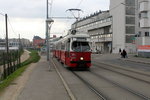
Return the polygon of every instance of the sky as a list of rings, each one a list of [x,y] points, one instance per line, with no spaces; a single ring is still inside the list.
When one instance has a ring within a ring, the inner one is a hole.
[[[9,38],[18,38],[20,33],[20,35],[21,38],[25,38],[31,40],[32,40],[34,36],[40,36],[41,38],[45,38],[45,29],[46,9],[46,0],[0,0],[0,38],[5,38],[6,31],[5,26],[5,16],[3,15],[7,14],[8,16],[8,34]],[[109,0],[49,0],[49,7],[50,8],[48,9],[52,8],[51,11],[49,10],[49,11],[49,17],[73,17],[72,13],[66,10],[69,10],[67,9],[76,8],[80,9],[84,12],[80,12],[80,16],[81,18],[89,15],[97,11],[102,10],[102,11],[110,9],[109,8]],[[51,36],[54,35],[59,36],[66,35],[68,30],[71,28],[71,24],[76,20],[74,19],[59,19],[53,18],[54,22],[52,25],[51,32]],[[52,5],[52,7],[51,7],[50,6],[51,3]]]

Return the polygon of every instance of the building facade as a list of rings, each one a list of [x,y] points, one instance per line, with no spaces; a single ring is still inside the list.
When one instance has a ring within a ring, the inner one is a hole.
[[[42,38],[38,36],[34,36],[33,39],[33,47],[39,49],[43,46],[45,45],[45,39],[42,39]]]
[[[137,53],[138,51],[138,47],[141,45],[149,45],[150,41],[149,37],[150,33],[149,34],[150,28],[149,30],[150,24],[149,18],[150,14],[150,9],[149,11],[150,5],[149,0],[110,0],[110,4],[109,11],[100,11],[89,16],[81,19],[82,20],[77,21],[73,24],[72,25],[72,29],[75,28],[79,31],[84,32],[85,32],[91,36],[91,44],[93,51],[97,51],[96,50],[103,52],[101,53],[108,53],[110,52],[114,53],[118,53],[119,51],[119,49],[124,49],[129,53]]]
[[[139,26],[138,24],[139,28],[139,32],[136,38],[137,47],[138,51],[138,54],[139,56],[150,57],[150,0],[138,0],[138,7],[137,7],[139,18]]]
[[[129,53],[134,53],[136,52],[135,35],[137,32],[138,34],[138,29],[137,25],[138,27],[137,10],[136,11],[137,4],[137,0],[110,0],[110,13],[113,17],[113,26],[112,24],[113,28],[113,52],[116,53],[119,51],[119,48],[124,49]]]
[[[11,38],[13,39],[9,39],[9,46],[12,47],[19,47],[20,46],[24,48],[32,46],[31,45],[31,43],[29,39],[20,38],[22,39]]]
[[[91,14],[91,15],[81,19],[82,20],[77,21],[73,24],[72,25],[72,29],[76,28],[77,31],[83,32],[89,34],[91,38],[91,43],[92,51],[95,52],[108,53],[112,52],[112,17],[110,15],[109,11],[101,11],[97,12],[93,14]]]
[[[30,47],[31,45],[31,44],[30,40],[22,38],[23,39],[19,39],[13,38],[12,39],[8,39],[8,45],[10,50],[18,50],[20,46],[22,48]],[[6,50],[6,40],[4,39],[0,39],[0,50]]]

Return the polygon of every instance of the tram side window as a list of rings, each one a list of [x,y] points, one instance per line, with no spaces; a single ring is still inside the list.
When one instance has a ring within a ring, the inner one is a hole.
[[[70,42],[67,42],[66,45],[66,50],[69,51],[70,51]]]
[[[65,50],[65,44],[63,42],[61,45],[61,50]]]

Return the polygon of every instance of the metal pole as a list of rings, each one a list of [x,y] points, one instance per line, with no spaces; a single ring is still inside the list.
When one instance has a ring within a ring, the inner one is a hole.
[[[48,0],[46,2],[47,9],[46,12],[46,17],[48,20]]]
[[[46,22],[46,39],[47,51],[47,61],[49,61],[49,43],[48,30],[48,22]]]
[[[19,49],[18,47],[19,55],[19,59],[18,57],[19,61],[19,68],[21,65],[20,66],[21,62],[21,45],[20,34],[19,35]]]
[[[48,41],[49,43],[48,30],[48,22],[46,21],[46,38],[47,51],[47,61],[49,61],[49,44]],[[47,9],[46,12],[46,19],[47,21],[48,17],[48,0],[46,2],[47,7],[45,8]]]
[[[9,51],[8,38],[8,31],[7,18],[7,14],[5,14],[5,18],[6,28],[6,47],[7,55]]]

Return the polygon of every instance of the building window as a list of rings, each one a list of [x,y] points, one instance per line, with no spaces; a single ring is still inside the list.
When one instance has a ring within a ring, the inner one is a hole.
[[[129,6],[135,6],[135,0],[126,0],[126,5]]]
[[[133,35],[126,35],[126,43],[133,43],[135,39],[135,36]]]
[[[126,26],[126,34],[135,34],[135,26]]]
[[[150,33],[149,32],[145,32],[145,36],[150,36]]]
[[[141,12],[139,15],[139,20],[141,17]]]
[[[126,15],[135,15],[135,8],[131,7],[128,7],[127,5],[126,10]]]
[[[140,17],[143,18],[148,18],[148,12],[146,11],[144,12],[142,12]]]
[[[130,17],[126,16],[126,24],[135,24],[135,17]]]

